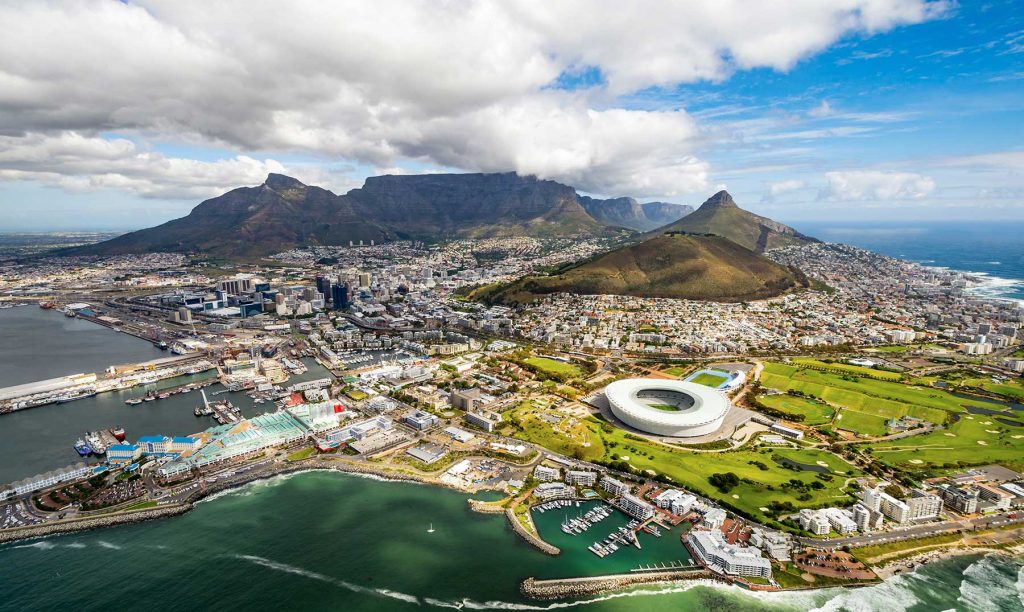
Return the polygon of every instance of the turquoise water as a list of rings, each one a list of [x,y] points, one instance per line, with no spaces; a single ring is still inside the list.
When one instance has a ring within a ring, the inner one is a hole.
[[[450,608],[473,609],[548,609],[569,606],[590,610],[923,610],[1020,610],[1024,579],[1020,562],[994,558],[958,558],[869,588],[755,595],[732,587],[698,584],[666,586],[558,603],[526,601],[518,592],[519,581],[526,576],[559,575],[577,563],[545,555],[521,543],[506,527],[502,516],[473,514],[466,507],[467,496],[451,491],[407,483],[389,483],[335,473],[313,472],[256,483],[199,504],[193,512],[172,519],[0,547],[0,610],[126,610],[267,609],[414,610]]]

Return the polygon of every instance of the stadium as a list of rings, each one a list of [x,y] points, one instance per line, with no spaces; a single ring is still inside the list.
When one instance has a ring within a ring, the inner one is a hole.
[[[663,436],[680,437],[697,437],[713,433],[721,427],[730,407],[730,402],[723,394],[707,386],[689,382],[651,379],[627,379],[611,383],[604,391],[612,413],[625,424],[644,432]]]

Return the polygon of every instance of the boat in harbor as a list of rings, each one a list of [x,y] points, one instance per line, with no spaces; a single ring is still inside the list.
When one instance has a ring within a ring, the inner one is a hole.
[[[141,398],[131,398],[127,400],[126,399],[125,404],[130,405],[136,405],[141,404],[144,400]]]
[[[167,350],[169,347],[168,343],[164,341],[154,342],[154,346],[161,350]]]
[[[80,456],[86,456],[92,453],[92,449],[93,450],[87,442],[81,438],[80,438],[75,442],[74,447]]]
[[[124,441],[126,437],[126,432],[121,426],[117,426],[111,429],[111,434],[119,441]]]

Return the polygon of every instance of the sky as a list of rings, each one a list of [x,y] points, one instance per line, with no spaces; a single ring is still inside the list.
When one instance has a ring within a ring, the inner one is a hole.
[[[184,215],[200,201],[239,186],[260,185],[269,172],[283,173],[340,193],[361,185],[366,176],[401,173],[514,171],[570,184],[582,193],[697,205],[717,190],[727,188],[742,207],[790,223],[817,220],[1024,220],[1024,12],[1012,0],[958,3],[944,0],[689,0],[682,2],[571,0],[308,2],[225,1],[117,2],[112,0],[0,1],[0,232],[81,229],[134,230]]]

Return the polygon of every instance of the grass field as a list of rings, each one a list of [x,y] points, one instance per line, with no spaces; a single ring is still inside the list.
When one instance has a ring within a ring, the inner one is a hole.
[[[548,410],[531,402],[525,402],[507,413],[523,428],[514,435],[566,455],[588,460],[625,461],[637,470],[651,470],[669,477],[678,484],[736,507],[761,520],[770,519],[762,509],[774,502],[790,502],[797,508],[818,506],[850,499],[843,489],[848,475],[861,476],[861,472],[840,458],[825,451],[814,449],[783,449],[747,450],[718,453],[700,453],[639,438],[593,417],[580,419]],[[835,473],[831,481],[824,481],[812,471],[798,471],[775,464],[773,454],[793,462],[817,467],[822,463]],[[745,480],[726,494],[716,489],[707,481],[710,474],[731,472]],[[788,484],[791,479],[800,481],[800,489]],[[820,483],[821,489],[810,488],[811,483]],[[808,499],[798,499],[806,494]]]
[[[686,368],[676,367],[671,367],[661,371],[665,374],[676,377],[680,377],[686,372]]]
[[[679,411],[678,407],[668,404],[644,404],[649,407],[655,409],[668,412],[672,412]]]
[[[843,363],[828,363],[813,359],[797,358],[792,361],[801,366],[818,369],[837,370],[854,375],[893,381],[899,381],[902,377],[899,373]]]
[[[970,378],[963,381],[964,385],[979,387],[989,392],[1012,398],[1019,400],[1024,399],[1024,384],[1020,379],[1014,380],[1010,380],[1000,383],[995,382],[990,378]]]
[[[575,378],[584,374],[580,368],[570,363],[567,363],[552,359],[541,357],[530,357],[525,359],[525,363],[541,371],[551,374],[561,375]]]
[[[768,363],[761,375],[762,386],[783,391],[798,391],[824,400],[837,406],[888,418],[897,418],[907,415],[938,424],[945,423],[947,412],[963,412],[966,406],[986,407],[986,403],[979,400],[959,398],[945,391],[921,385],[914,385],[854,376],[842,375],[810,369],[802,369],[786,364]]]
[[[948,544],[961,541],[964,537],[960,533],[946,533],[923,538],[918,538],[852,549],[851,551],[860,561],[870,564],[880,557],[884,557],[888,560],[898,558],[902,555],[893,554],[905,551],[910,551],[926,547]]]
[[[836,428],[872,436],[882,436],[887,433],[886,420],[884,417],[863,413],[851,410],[842,410],[835,421]]]
[[[760,402],[772,408],[791,415],[804,415],[803,423],[809,425],[821,425],[831,422],[835,411],[825,403],[818,401],[786,394],[779,395],[766,395],[758,398]]]
[[[728,380],[728,376],[715,374],[704,372],[694,377],[690,382],[714,388],[716,388]]]
[[[867,445],[876,459],[884,463],[912,471],[937,468],[944,469],[955,468],[959,460],[970,466],[988,463],[1000,463],[1017,470],[1024,469],[1024,427],[1007,425],[995,420],[995,416],[981,415],[963,415],[958,422],[951,424],[947,430],[890,442],[884,442]]]

